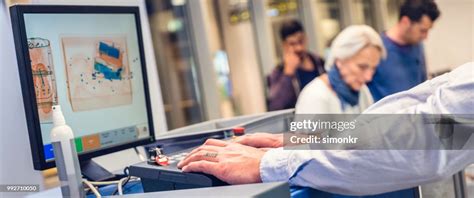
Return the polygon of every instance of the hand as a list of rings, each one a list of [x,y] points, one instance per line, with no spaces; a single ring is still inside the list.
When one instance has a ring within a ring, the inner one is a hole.
[[[254,133],[237,138],[235,142],[241,144],[253,147],[260,148],[275,148],[282,147],[284,146],[283,139],[283,134],[279,134],[261,133]]]
[[[301,57],[298,56],[291,47],[285,47],[283,58],[284,60],[284,67],[283,71],[285,75],[293,76],[295,73],[301,62]]]
[[[205,142],[205,144],[195,149],[184,159],[178,164],[178,168],[180,168],[185,172],[201,172],[213,175],[221,180],[230,184],[236,184],[259,183],[261,182],[260,171],[260,161],[266,151],[259,149],[235,143],[231,143],[219,140],[210,139]]]
[[[474,181],[474,174],[466,173],[465,172],[465,176],[466,176],[468,180],[473,181]]]

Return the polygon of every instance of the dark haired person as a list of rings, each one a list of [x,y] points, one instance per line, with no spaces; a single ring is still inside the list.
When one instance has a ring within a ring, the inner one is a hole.
[[[267,78],[267,83],[269,90],[267,102],[269,111],[294,108],[300,91],[312,80],[325,72],[324,67],[324,62],[320,57],[309,52],[307,48],[307,41],[303,26],[297,20],[292,20],[284,23],[280,30],[280,36],[282,40],[283,54],[283,60],[273,71]]]
[[[436,3],[432,0],[408,0],[401,6],[398,23],[382,35],[382,38],[387,51],[387,58],[380,63],[373,78],[372,82],[367,83],[375,102],[388,95],[409,89],[425,81],[427,77],[423,46],[422,41],[427,38],[429,32],[437,18],[441,15],[437,7]]]

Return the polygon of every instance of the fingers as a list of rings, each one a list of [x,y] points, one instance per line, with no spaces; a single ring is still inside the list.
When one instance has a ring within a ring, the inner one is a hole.
[[[245,145],[248,145],[250,142],[251,140],[251,136],[253,135],[246,135],[244,136],[243,136],[236,138],[234,142],[237,143]],[[251,146],[250,144],[249,146]]]
[[[229,143],[227,142],[215,139],[208,139],[203,145],[195,149],[188,154],[185,159],[178,163],[178,168],[181,168],[192,162],[197,161],[208,161],[217,162],[217,156],[214,157],[206,156],[206,153],[219,153],[219,150],[228,145]]]
[[[203,145],[191,151],[185,158],[187,158],[187,157],[192,155],[196,153],[196,152],[203,151],[218,152],[222,147],[215,146],[209,145]]]
[[[235,141],[237,143],[249,146],[258,148],[263,147],[275,147],[274,144],[275,144],[273,140],[275,139],[274,137],[275,135],[267,133],[256,133],[254,134],[246,135],[239,138]]]
[[[204,150],[202,150],[192,154],[188,155],[187,157],[180,162],[178,164],[178,168],[181,168],[189,164],[190,163],[198,161],[203,161],[218,162],[218,156],[210,156],[207,154],[212,153],[218,153]]]
[[[195,162],[192,162],[182,168],[183,171],[186,172],[202,172],[208,174],[214,175],[214,176],[218,177],[218,171],[220,167],[219,168],[218,163],[214,162],[204,161],[199,161]]]
[[[257,138],[259,137],[257,136],[245,136],[240,138],[239,138],[234,142],[236,143],[252,147],[256,147],[257,148],[261,146],[262,144],[262,140]]]
[[[229,143],[225,141],[214,139],[209,139],[203,144],[205,145],[209,145],[223,147],[227,146]]]

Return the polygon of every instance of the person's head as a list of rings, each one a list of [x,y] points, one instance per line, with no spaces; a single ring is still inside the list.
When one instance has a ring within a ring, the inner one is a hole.
[[[293,51],[294,52],[301,57],[305,55],[307,52],[307,42],[305,33],[302,24],[296,20],[290,20],[283,23],[280,30],[280,36],[282,43],[284,49]]]
[[[333,66],[337,67],[343,80],[348,86],[357,91],[361,89],[362,86],[371,81],[376,68],[382,58],[386,58],[386,51],[382,41],[378,33],[368,25],[353,25],[344,29],[334,40],[331,46],[330,53],[326,65],[328,69]]]
[[[406,0],[400,8],[399,20],[398,25],[401,32],[402,38],[406,44],[417,44],[427,38],[429,30],[432,28],[435,21],[440,16],[440,12],[436,4],[433,0]]]

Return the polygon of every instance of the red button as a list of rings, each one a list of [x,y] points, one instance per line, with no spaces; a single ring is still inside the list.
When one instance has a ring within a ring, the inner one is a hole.
[[[157,156],[155,159],[155,161],[158,165],[163,166],[167,166],[169,165],[169,161],[168,157],[167,157],[163,155],[159,155],[161,156]]]
[[[233,132],[235,136],[241,136],[245,134],[245,128],[243,127],[235,127],[234,129],[233,127]]]

